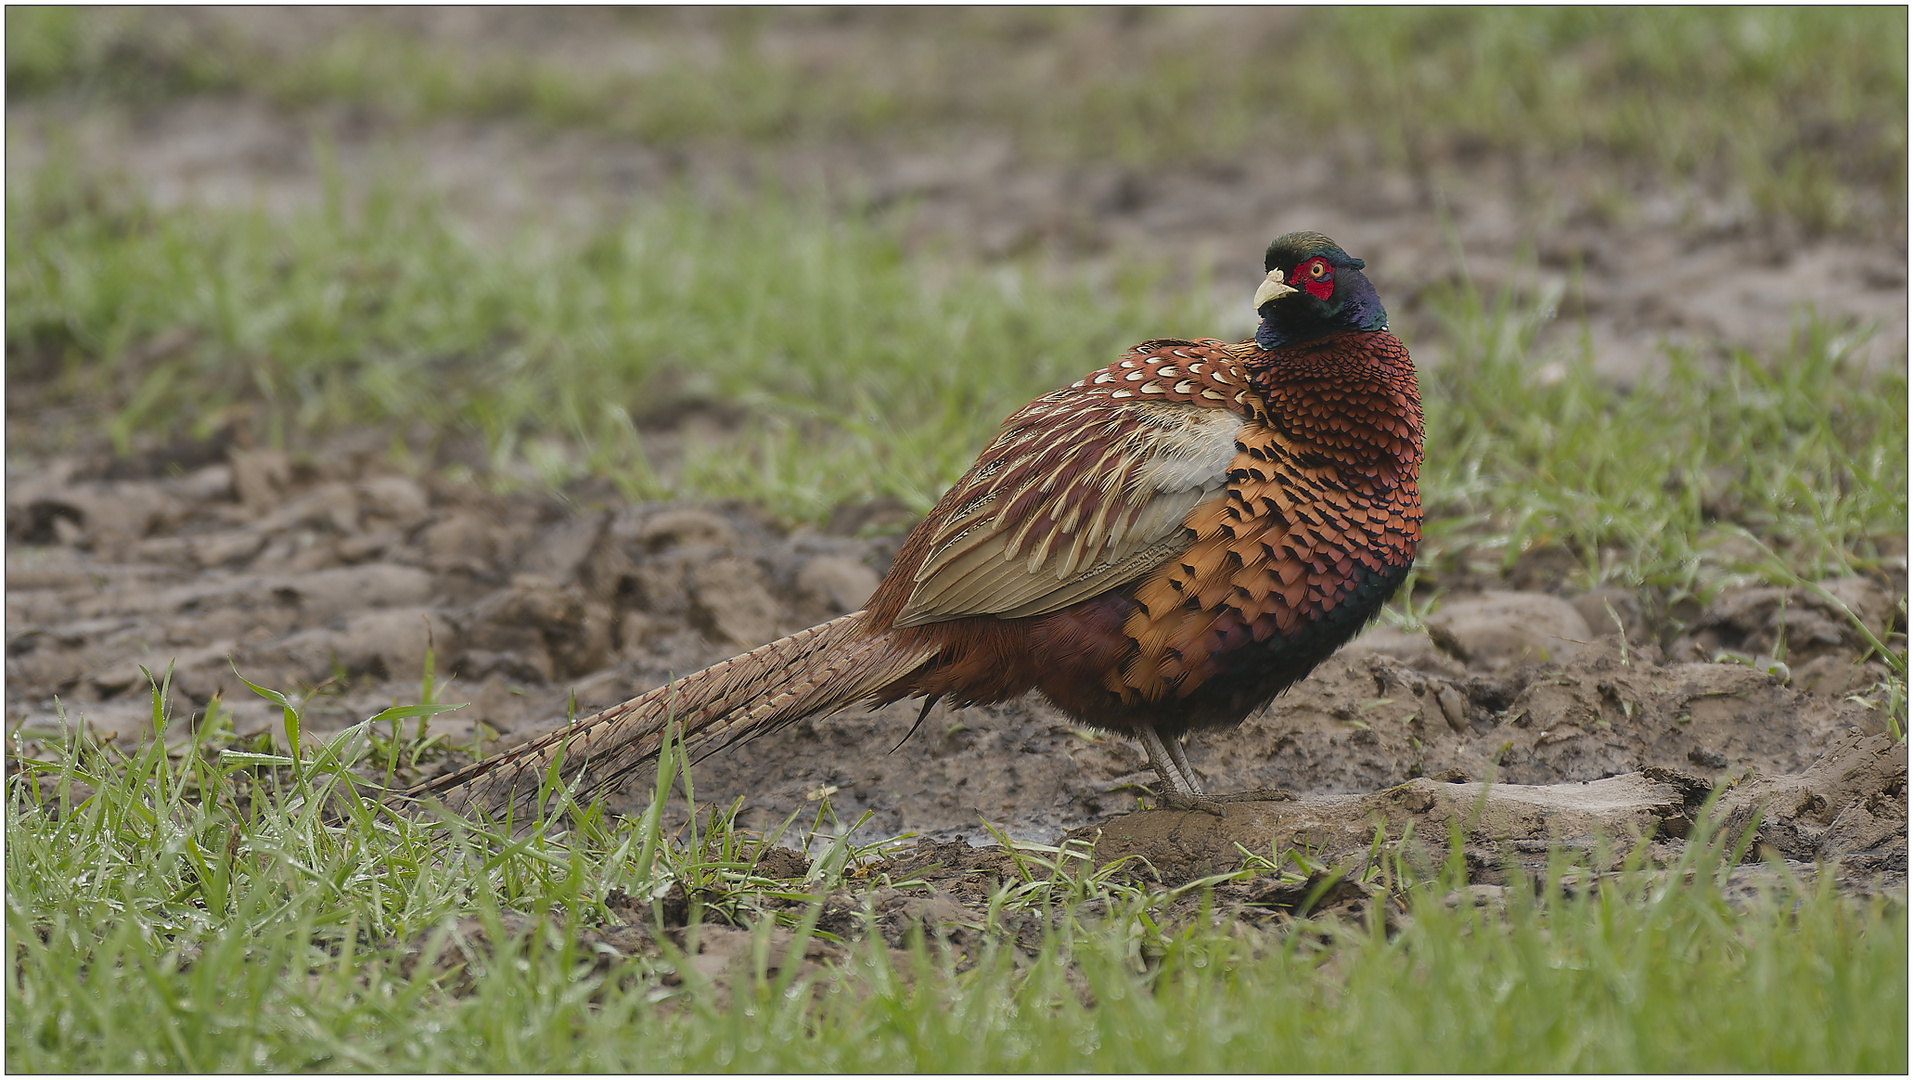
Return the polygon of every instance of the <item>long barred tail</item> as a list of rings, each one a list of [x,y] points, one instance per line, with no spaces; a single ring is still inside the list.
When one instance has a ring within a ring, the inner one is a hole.
[[[900,649],[888,635],[866,635],[861,610],[799,632],[714,665],[495,756],[402,792],[407,799],[434,799],[457,811],[528,811],[554,760],[562,755],[561,775],[575,786],[581,801],[613,788],[635,770],[658,755],[668,723],[681,724],[685,746],[693,754],[714,750],[808,716],[828,714],[866,697],[930,659],[929,652]]]

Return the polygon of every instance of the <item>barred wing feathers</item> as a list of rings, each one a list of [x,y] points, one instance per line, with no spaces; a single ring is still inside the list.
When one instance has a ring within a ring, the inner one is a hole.
[[[1156,341],[1139,345],[1114,365],[1039,399],[1010,418],[970,471],[948,492],[926,522],[920,562],[907,579],[910,590],[891,625],[902,628],[979,615],[1020,618],[1053,612],[1146,575],[1188,544],[1185,521],[1199,505],[1222,495],[1244,421],[1246,385],[1233,357],[1216,341]]]

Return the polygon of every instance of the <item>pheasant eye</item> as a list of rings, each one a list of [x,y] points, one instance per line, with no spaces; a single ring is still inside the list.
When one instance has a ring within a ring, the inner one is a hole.
[[[1314,256],[1297,266],[1294,275],[1297,284],[1301,289],[1320,301],[1327,302],[1332,298],[1335,289],[1334,272],[1333,268],[1324,257]]]

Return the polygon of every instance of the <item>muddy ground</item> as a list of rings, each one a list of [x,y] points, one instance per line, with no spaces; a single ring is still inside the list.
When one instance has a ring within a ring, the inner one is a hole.
[[[841,821],[873,813],[859,839],[917,832],[922,845],[864,876],[923,877],[932,889],[876,896],[880,916],[963,923],[1007,856],[984,842],[983,819],[1021,841],[1095,843],[1099,859],[1139,854],[1167,882],[1223,867],[1238,841],[1258,853],[1296,844],[1329,863],[1363,857],[1376,822],[1425,835],[1461,822],[1477,887],[1499,888],[1511,853],[1654,831],[1671,859],[1702,793],[1731,780],[1730,813],[1766,815],[1756,850],[1804,866],[1837,858],[1852,889],[1905,888],[1906,752],[1860,697],[1883,674],[1842,619],[1814,596],[1771,589],[1731,589],[1680,632],[1644,621],[1641,597],[1556,595],[1557,582],[1533,573],[1518,582],[1454,581],[1427,633],[1376,628],[1235,732],[1196,738],[1190,757],[1211,790],[1280,787],[1295,800],[1230,806],[1225,816],[1136,811],[1149,775],[1134,743],[1074,725],[1036,699],[962,712],[939,707],[908,741],[914,705],[802,723],[705,762],[696,773],[700,801],[746,800],[741,823],[767,829],[827,798]],[[626,697],[748,647],[858,606],[885,569],[908,521],[881,507],[846,507],[828,528],[788,530],[744,505],[627,505],[601,492],[505,498],[389,462],[390,431],[347,432],[281,453],[242,437],[139,450],[131,459],[38,436],[31,385],[8,386],[6,709],[9,730],[56,731],[56,700],[98,737],[133,743],[149,730],[146,669],[172,666],[177,715],[197,717],[217,695],[240,735],[280,737],[278,712],[239,683],[321,688],[308,705],[308,731],[326,734],[417,694],[429,644],[444,700],[470,704],[433,722],[453,743],[494,750]],[[1160,255],[1218,268],[1218,311],[1235,311],[1268,237],[1293,228],[1321,228],[1367,259],[1404,326],[1418,319],[1418,298],[1466,269],[1484,289],[1515,279],[1532,251],[1545,298],[1579,266],[1580,289],[1562,310],[1584,320],[1599,370],[1626,382],[1650,372],[1664,340],[1743,345],[1773,356],[1803,310],[1875,326],[1874,363],[1905,362],[1905,233],[1821,238],[1757,218],[1732,197],[1632,183],[1636,209],[1618,220],[1593,211],[1587,164],[1442,158],[1415,176],[1364,166],[1361,146],[1307,155],[1248,154],[1237,169],[1145,172],[1053,164],[988,131],[953,132],[931,145],[654,148],[604,135],[545,133],[507,121],[434,123],[400,135],[323,108],[291,117],[251,99],[204,97],[133,113],[41,101],[7,108],[10,183],[66,138],[89,168],[123,170],[161,204],[313,206],[322,194],[316,148],[328,143],[351,181],[396,149],[475,231],[503,235],[532,221],[564,235],[685,183],[713,189],[772,176],[823,179],[847,208],[907,207],[913,239],[982,259],[1042,249],[1069,267]],[[1827,583],[1873,626],[1886,625],[1907,584],[1897,575]],[[1233,901],[1260,910],[1291,909],[1303,894],[1288,886],[1243,886]],[[1783,620],[1789,648],[1784,676],[1715,657],[1771,655]],[[648,447],[667,460],[670,432],[644,432]],[[1440,363],[1438,334],[1417,355]],[[602,33],[584,13],[580,41]]]
[[[986,840],[985,821],[1018,840],[1054,844],[1067,832],[1112,857],[1140,853],[1169,880],[1226,869],[1237,841],[1256,852],[1293,845],[1337,857],[1365,850],[1377,819],[1453,812],[1493,780],[1495,797],[1572,803],[1491,827],[1523,841],[1668,831],[1714,783],[1735,780],[1741,791],[1802,790],[1769,825],[1790,832],[1772,850],[1800,860],[1844,858],[1851,873],[1889,886],[1905,878],[1904,747],[1884,738],[1884,715],[1860,697],[1885,675],[1829,604],[1801,590],[1729,589],[1680,636],[1659,642],[1632,595],[1612,589],[1579,597],[1493,589],[1449,594],[1423,634],[1378,625],[1237,731],[1193,739],[1190,758],[1210,790],[1286,789],[1293,802],[1229,806],[1227,816],[1135,812],[1152,777],[1135,743],[1076,725],[1036,698],[967,711],[937,707],[912,738],[913,703],[804,722],[703,762],[695,774],[701,803],[745,799],[740,824],[766,830],[826,797],[842,822],[871,811],[863,840],[914,832],[929,841]],[[111,480],[112,460],[67,458],[7,486],[8,725],[31,732],[58,729],[55,700],[97,737],[133,745],[151,730],[147,672],[172,671],[175,714],[198,717],[216,695],[239,736],[283,739],[279,710],[243,687],[320,688],[307,706],[308,735],[329,735],[389,705],[416,701],[429,644],[443,700],[470,704],[432,722],[454,744],[490,751],[550,729],[573,706],[581,716],[738,651],[859,606],[888,564],[898,538],[849,536],[861,515],[846,512],[840,529],[786,531],[743,506],[641,505],[582,510],[548,496],[497,497],[473,487],[399,475],[373,451],[308,457],[226,447],[221,458],[177,477]],[[1866,791],[1815,787],[1827,759],[1862,745],[1900,761]],[[1890,624],[1900,582],[1851,577],[1825,586],[1874,626]],[[1788,642],[1786,674],[1712,660],[1723,651],[1770,657],[1783,619]],[[1856,805],[1888,831],[1837,827]],[[613,809],[636,812],[642,791],[617,796]],[[1591,811],[1575,792],[1609,792]],[[454,755],[426,763],[422,776],[456,763]]]

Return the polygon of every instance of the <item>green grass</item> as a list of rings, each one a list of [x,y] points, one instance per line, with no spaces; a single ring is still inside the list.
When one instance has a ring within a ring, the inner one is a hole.
[[[1485,298],[1465,285],[1430,305],[1453,352],[1447,363],[1423,372],[1429,446],[1424,482],[1430,526],[1424,566],[1439,567],[1464,560],[1507,571],[1523,553],[1558,545],[1573,555],[1572,583],[1584,589],[1606,584],[1652,588],[1668,604],[1706,591],[1735,575],[1770,576],[1763,553],[1743,540],[1743,529],[1779,549],[1797,573],[1815,580],[1879,565],[1884,551],[1876,541],[1904,534],[1906,510],[1906,385],[1903,367],[1869,375],[1853,357],[1865,335],[1808,318],[1774,356],[1757,357],[1736,348],[1719,361],[1671,347],[1632,388],[1620,389],[1599,378],[1576,348],[1537,350],[1533,340],[1544,316],[1523,309],[1512,292]]]
[[[1295,146],[1322,155],[1351,134],[1387,162],[1426,175],[1442,162],[1493,151],[1537,161],[1596,159],[1635,167],[1599,170],[1614,190],[1594,193],[1611,206],[1629,202],[1628,187],[1641,176],[1743,195],[1763,214],[1791,216],[1813,228],[1871,229],[1905,217],[1907,13],[1899,8],[1320,9],[1303,12],[1042,9],[836,13],[799,11],[637,12],[575,35],[624,38],[650,52],[583,63],[532,25],[475,38],[434,35],[403,15],[325,22],[276,36],[210,13],[19,8],[8,12],[8,91],[17,99],[61,93],[143,102],[179,93],[248,93],[288,108],[343,102],[404,123],[446,116],[526,119],[552,127],[599,129],[662,145],[717,138],[762,142],[912,138],[976,130],[1006,131],[1032,155],[1149,167],[1161,162],[1229,163],[1248,150]]]
[[[374,776],[422,748],[378,721],[287,758],[238,742],[215,715],[171,751],[157,738],[129,757],[78,738],[24,745],[8,781],[7,1066],[14,1071],[231,1070],[677,1070],[1904,1071],[1908,1058],[1905,908],[1850,900],[1787,878],[1752,900],[1729,905],[1720,888],[1732,838],[1698,842],[1671,873],[1625,868],[1587,888],[1509,889],[1506,914],[1447,906],[1459,860],[1440,877],[1418,881],[1396,867],[1381,878],[1408,914],[1394,930],[1342,923],[1211,924],[1205,915],[1170,917],[1167,896],[1025,856],[1029,880],[1007,882],[988,905],[986,933],[960,956],[930,943],[896,964],[874,944],[852,944],[847,962],[795,984],[765,938],[764,966],[732,983],[728,1008],[672,956],[608,958],[579,946],[574,932],[505,934],[504,912],[544,913],[569,928],[613,922],[612,890],[650,897],[673,881],[707,890],[707,912],[808,932],[818,912],[802,896],[877,884],[859,867],[873,851],[839,844],[803,888],[751,876],[751,839],[718,824],[689,838],[661,833],[658,812],[675,776],[666,768],[652,809],[636,824],[577,809],[514,839],[472,823],[419,822],[378,809],[339,781],[356,750]],[[1003,920],[1020,911],[1044,914],[1050,928],[1030,958],[1013,957]],[[453,964],[452,927],[468,916],[509,946]]]

